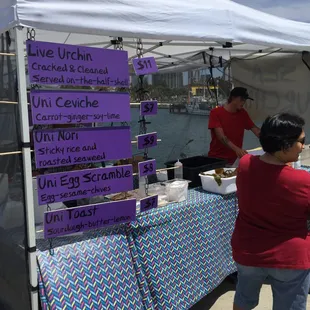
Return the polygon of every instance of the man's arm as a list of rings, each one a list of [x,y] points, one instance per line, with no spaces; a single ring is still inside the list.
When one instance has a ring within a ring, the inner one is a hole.
[[[233,143],[226,137],[222,128],[214,128],[214,131],[218,140],[222,142],[225,146],[233,150],[239,158],[240,158],[248,153],[244,150],[238,147]]]
[[[256,126],[248,114],[246,110],[243,110],[244,116],[244,128],[247,130],[251,130],[259,139],[260,129],[260,128]]]
[[[250,129],[254,134],[254,135],[258,137],[259,139],[260,132],[260,128],[255,125]]]

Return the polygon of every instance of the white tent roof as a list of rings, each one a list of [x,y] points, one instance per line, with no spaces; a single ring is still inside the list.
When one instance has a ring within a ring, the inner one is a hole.
[[[37,29],[36,40],[112,48],[110,41],[113,36],[122,37],[124,41],[124,47],[129,53],[129,58],[135,57],[136,38],[142,38],[145,53],[149,56],[154,56],[159,66],[167,69],[182,70],[186,67],[200,67],[209,63],[209,56],[192,58],[196,54],[203,51],[212,54],[208,47],[214,47],[213,54],[228,59],[229,55],[244,55],[268,47],[275,48],[268,51],[274,51],[278,48],[289,50],[310,50],[310,24],[292,21],[274,16],[249,8],[228,0],[158,0],[154,1],[146,0],[62,0],[0,0],[0,33],[15,26],[33,27]],[[234,47],[223,49],[222,45],[227,42],[232,43]]]

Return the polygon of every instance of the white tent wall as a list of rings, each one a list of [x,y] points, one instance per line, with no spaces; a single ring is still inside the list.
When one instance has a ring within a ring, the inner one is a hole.
[[[293,51],[309,50],[310,44],[310,24],[292,21],[280,18],[257,11],[227,0],[191,0],[159,0],[155,2],[143,0],[46,0],[42,1],[34,0],[0,0],[0,29],[1,33],[13,27],[20,26],[37,28],[36,40],[110,48],[114,48],[110,41],[112,37],[122,37],[124,46],[129,54],[129,60],[136,56],[136,38],[141,38],[144,45],[144,51],[147,56],[154,56],[160,67],[176,67],[180,70],[184,67],[200,65],[202,59],[194,60],[189,58],[202,51],[228,59],[230,55],[243,55],[269,47]],[[32,191],[32,181],[30,167],[30,150],[27,146],[29,139],[29,130],[26,91],[25,66],[24,57],[26,33],[16,27],[17,60],[19,67],[18,75],[19,89],[19,104],[21,115],[23,149],[24,172],[28,233],[28,245],[34,249],[35,245]],[[35,288],[37,284],[34,256],[30,251],[29,256],[30,284]],[[32,309],[39,309],[35,293],[32,293]],[[202,65],[206,66],[210,64],[204,61]]]
[[[295,113],[309,120],[310,116],[310,93],[309,89],[310,69],[310,58],[309,54],[296,53],[294,54],[274,54],[261,57],[254,57],[246,59],[240,59],[232,58],[231,64],[233,75],[233,82],[235,86],[242,86],[248,88],[249,92],[255,101],[248,103],[247,108],[252,118],[258,123],[262,123],[267,116],[284,111]]]

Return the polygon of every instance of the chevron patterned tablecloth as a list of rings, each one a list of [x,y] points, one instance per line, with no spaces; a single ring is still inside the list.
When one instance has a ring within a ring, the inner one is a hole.
[[[38,252],[39,286],[42,308],[47,310],[110,310],[123,309],[134,310],[144,309],[144,304],[149,304],[148,300],[148,294],[144,293],[144,302],[142,299],[141,291],[146,290],[142,285],[138,285],[137,277],[128,243],[128,238],[123,229],[117,229],[108,234],[95,237],[91,239],[54,248],[54,255],[51,255],[49,251]]]
[[[223,196],[206,193],[201,189],[189,190],[189,200],[157,209],[145,214],[132,224],[132,236],[153,301],[155,309],[164,310],[178,310],[187,309],[215,288],[230,274],[237,270],[232,259],[230,241],[237,213],[237,202],[235,194]]]
[[[54,256],[49,253],[47,240],[37,240],[40,251],[38,255],[39,285],[42,308],[46,310],[137,310],[141,309],[154,310],[178,310],[187,309],[220,284],[226,276],[236,271],[231,255],[230,240],[237,212],[235,195],[222,196],[210,194],[199,189],[189,190],[189,197],[186,201],[150,211],[139,216],[135,222],[118,228],[89,232],[79,235],[56,238],[53,242]]]

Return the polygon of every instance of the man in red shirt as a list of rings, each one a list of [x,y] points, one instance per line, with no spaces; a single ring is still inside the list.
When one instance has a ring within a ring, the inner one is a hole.
[[[252,100],[249,96],[246,88],[240,87],[236,87],[231,92],[227,102],[224,106],[213,109],[210,114],[208,127],[211,131],[211,139],[210,148],[208,156],[210,157],[224,159],[231,165],[235,162],[237,158],[240,158],[247,153],[242,147],[244,134],[244,130],[251,130],[258,138],[260,130],[253,122],[246,111],[243,107],[247,99]]]

